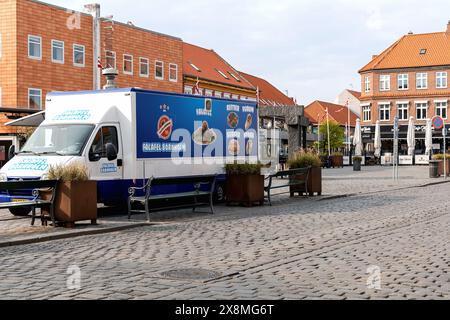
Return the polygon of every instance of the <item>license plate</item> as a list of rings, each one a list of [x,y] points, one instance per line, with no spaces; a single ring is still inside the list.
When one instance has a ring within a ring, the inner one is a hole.
[[[12,202],[27,202],[27,200],[25,199],[13,199]]]

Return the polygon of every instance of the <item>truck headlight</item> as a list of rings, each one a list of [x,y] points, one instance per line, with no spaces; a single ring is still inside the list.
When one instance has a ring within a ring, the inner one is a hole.
[[[0,173],[0,182],[4,182],[9,180],[8,179],[7,174],[3,173]]]

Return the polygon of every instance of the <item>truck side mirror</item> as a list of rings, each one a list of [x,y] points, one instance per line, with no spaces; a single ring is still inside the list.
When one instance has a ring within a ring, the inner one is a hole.
[[[115,146],[111,143],[107,143],[106,146],[106,154],[108,161],[112,161],[117,159],[117,150]]]
[[[100,160],[101,159],[101,155],[98,153],[94,153],[90,152],[89,155],[89,160],[92,162],[96,162]]]
[[[15,147],[16,146],[12,145],[9,147],[8,154],[8,160],[11,160],[15,155]]]

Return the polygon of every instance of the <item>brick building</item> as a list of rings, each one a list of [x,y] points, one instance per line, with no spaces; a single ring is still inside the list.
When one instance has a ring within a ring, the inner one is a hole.
[[[408,121],[411,116],[415,119],[416,127],[416,159],[425,153],[425,121],[437,115],[447,119],[448,107],[450,96],[450,89],[448,85],[448,74],[450,70],[450,21],[446,31],[426,34],[406,34],[380,54],[376,56],[365,66],[360,71],[362,88],[361,99],[361,114],[363,137],[365,144],[365,151],[370,154],[373,150],[373,142],[376,120],[380,121],[382,140],[382,154],[393,152],[393,119],[398,115],[400,127],[400,154],[404,157],[407,153],[407,144],[406,140]],[[433,139],[435,152],[444,149],[442,136],[441,132],[435,131]]]
[[[45,109],[45,96],[50,91],[92,90],[99,86],[95,84],[98,71],[98,59],[105,66],[115,66],[119,72],[116,83],[122,87],[140,87],[148,89],[183,93],[182,60],[182,39],[139,28],[131,24],[125,24],[104,18],[96,19],[93,15],[74,11],[33,0],[1,0],[0,5],[0,162],[2,158],[2,152],[12,144],[19,145],[18,137],[24,132],[23,128],[5,127],[3,123],[19,117]],[[94,31],[97,20],[99,27],[100,41],[99,57],[94,56]],[[101,85],[105,83],[105,79],[100,79]]]

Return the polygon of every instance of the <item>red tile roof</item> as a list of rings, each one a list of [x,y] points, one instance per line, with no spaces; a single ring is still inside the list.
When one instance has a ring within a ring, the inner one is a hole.
[[[347,91],[353,95],[353,96],[359,100],[361,97],[361,92],[356,91],[347,89]]]
[[[259,88],[260,100],[260,105],[275,106],[295,106],[296,104],[294,100],[284,94],[277,88],[267,81],[261,78],[242,72],[239,73],[255,87]]]
[[[195,78],[203,79],[248,89],[255,89],[253,85],[241,77],[238,72],[213,50],[207,49],[183,42],[183,71],[184,75],[191,76]],[[196,70],[192,65],[193,63],[200,71]],[[221,74],[222,72],[226,77],[226,78]]]
[[[441,66],[450,65],[450,32],[437,32],[439,33],[416,34],[411,34],[405,35],[380,54],[370,61],[367,65],[362,68],[359,72],[364,72],[372,70],[406,68],[420,67]],[[425,54],[420,54],[423,49],[427,50]]]
[[[309,105],[305,107],[305,114],[309,119],[311,123],[316,124],[320,121],[321,123],[326,121],[326,111],[328,107],[329,119],[333,120],[343,126],[348,122],[348,108],[344,106],[322,101],[315,101]],[[360,118],[354,113],[350,110],[350,120],[351,126],[355,126],[356,120]]]

